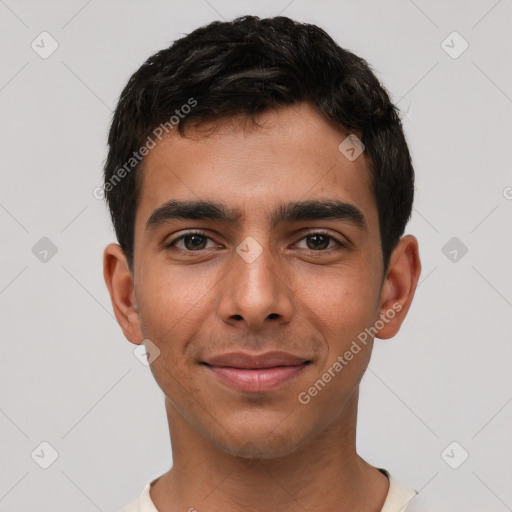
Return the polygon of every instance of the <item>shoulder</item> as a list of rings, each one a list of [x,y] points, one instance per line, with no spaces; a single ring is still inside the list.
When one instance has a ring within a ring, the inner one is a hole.
[[[415,503],[418,493],[415,489],[407,487],[394,478],[388,471],[382,468],[378,469],[386,475],[389,481],[389,488],[387,497],[381,510],[381,512],[414,512],[413,503]]]
[[[146,484],[146,485],[139,497],[124,508],[120,512],[158,512],[152,501],[149,493],[150,487],[154,480]]]
[[[137,499],[124,508],[119,512],[140,512],[139,501],[139,499]]]
[[[377,468],[381,471],[389,478],[390,485],[387,497],[381,512],[430,512],[433,510],[439,510],[439,503],[435,503],[430,496],[423,494],[420,495],[418,491],[413,488],[407,487],[400,482],[382,468]]]

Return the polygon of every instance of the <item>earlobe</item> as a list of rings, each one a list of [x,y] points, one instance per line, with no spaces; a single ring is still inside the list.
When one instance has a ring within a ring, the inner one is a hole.
[[[378,327],[384,324],[378,331],[376,337],[382,339],[388,339],[395,336],[406,316],[413,299],[421,270],[421,264],[417,239],[411,235],[405,235],[398,243],[391,256],[381,293],[381,297],[379,314],[380,320]]]
[[[141,333],[139,311],[132,277],[126,257],[120,245],[116,244],[110,244],[104,249],[103,262],[103,271],[104,277],[110,296],[115,316],[126,338],[131,342],[139,345],[144,338]]]

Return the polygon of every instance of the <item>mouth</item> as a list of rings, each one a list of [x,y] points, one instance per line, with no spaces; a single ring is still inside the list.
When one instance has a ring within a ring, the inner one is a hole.
[[[313,361],[283,352],[268,352],[263,354],[253,355],[242,353],[230,353],[214,357],[202,363],[214,376],[230,387],[241,391],[252,392],[260,392],[273,390],[290,381]]]

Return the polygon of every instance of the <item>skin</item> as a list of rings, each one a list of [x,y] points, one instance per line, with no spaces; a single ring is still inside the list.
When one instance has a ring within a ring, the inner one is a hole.
[[[370,359],[373,339],[306,405],[299,402],[298,393],[308,390],[379,316],[398,304],[401,310],[378,331],[377,338],[388,339],[396,335],[412,301],[420,272],[418,242],[412,235],[403,236],[393,252],[387,270],[383,268],[377,208],[371,189],[365,153],[351,162],[337,148],[347,135],[333,128],[310,105],[302,104],[266,112],[257,116],[258,128],[249,120],[223,120],[189,129],[185,138],[172,133],[145,156],[139,207],[136,214],[133,275],[119,245],[111,244],[104,251],[104,275],[117,319],[127,339],[135,345],[148,338],[161,350],[150,369],[164,394],[172,445],[173,467],[153,484],[149,494],[160,512],[195,509],[200,512],[233,511],[380,511],[390,487],[386,477],[356,454],[356,425],[359,385]],[[236,351],[259,353],[280,349],[312,361],[291,380],[274,390],[257,393],[242,392],[225,385],[200,362],[211,356]],[[294,221],[272,227],[266,214],[282,202],[333,198],[354,205],[364,214],[366,229],[346,220],[331,219]],[[215,200],[242,214],[237,225],[212,220],[171,220],[148,230],[145,225],[152,213],[170,199]],[[261,247],[262,253],[249,264],[235,250],[250,235]],[[201,249],[182,239],[173,250],[164,246],[190,229],[201,229],[207,238],[195,239]],[[310,235],[325,229],[332,238],[320,239],[316,250]]]

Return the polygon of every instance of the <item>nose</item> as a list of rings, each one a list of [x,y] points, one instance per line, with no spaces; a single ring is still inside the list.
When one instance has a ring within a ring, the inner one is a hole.
[[[272,325],[281,326],[289,322],[293,312],[292,290],[287,278],[288,272],[284,267],[284,263],[280,262],[267,245],[260,244],[261,252],[255,259],[243,258],[243,252],[234,252],[232,259],[229,263],[230,270],[221,282],[219,292],[218,312],[223,322],[232,326],[256,332]]]

